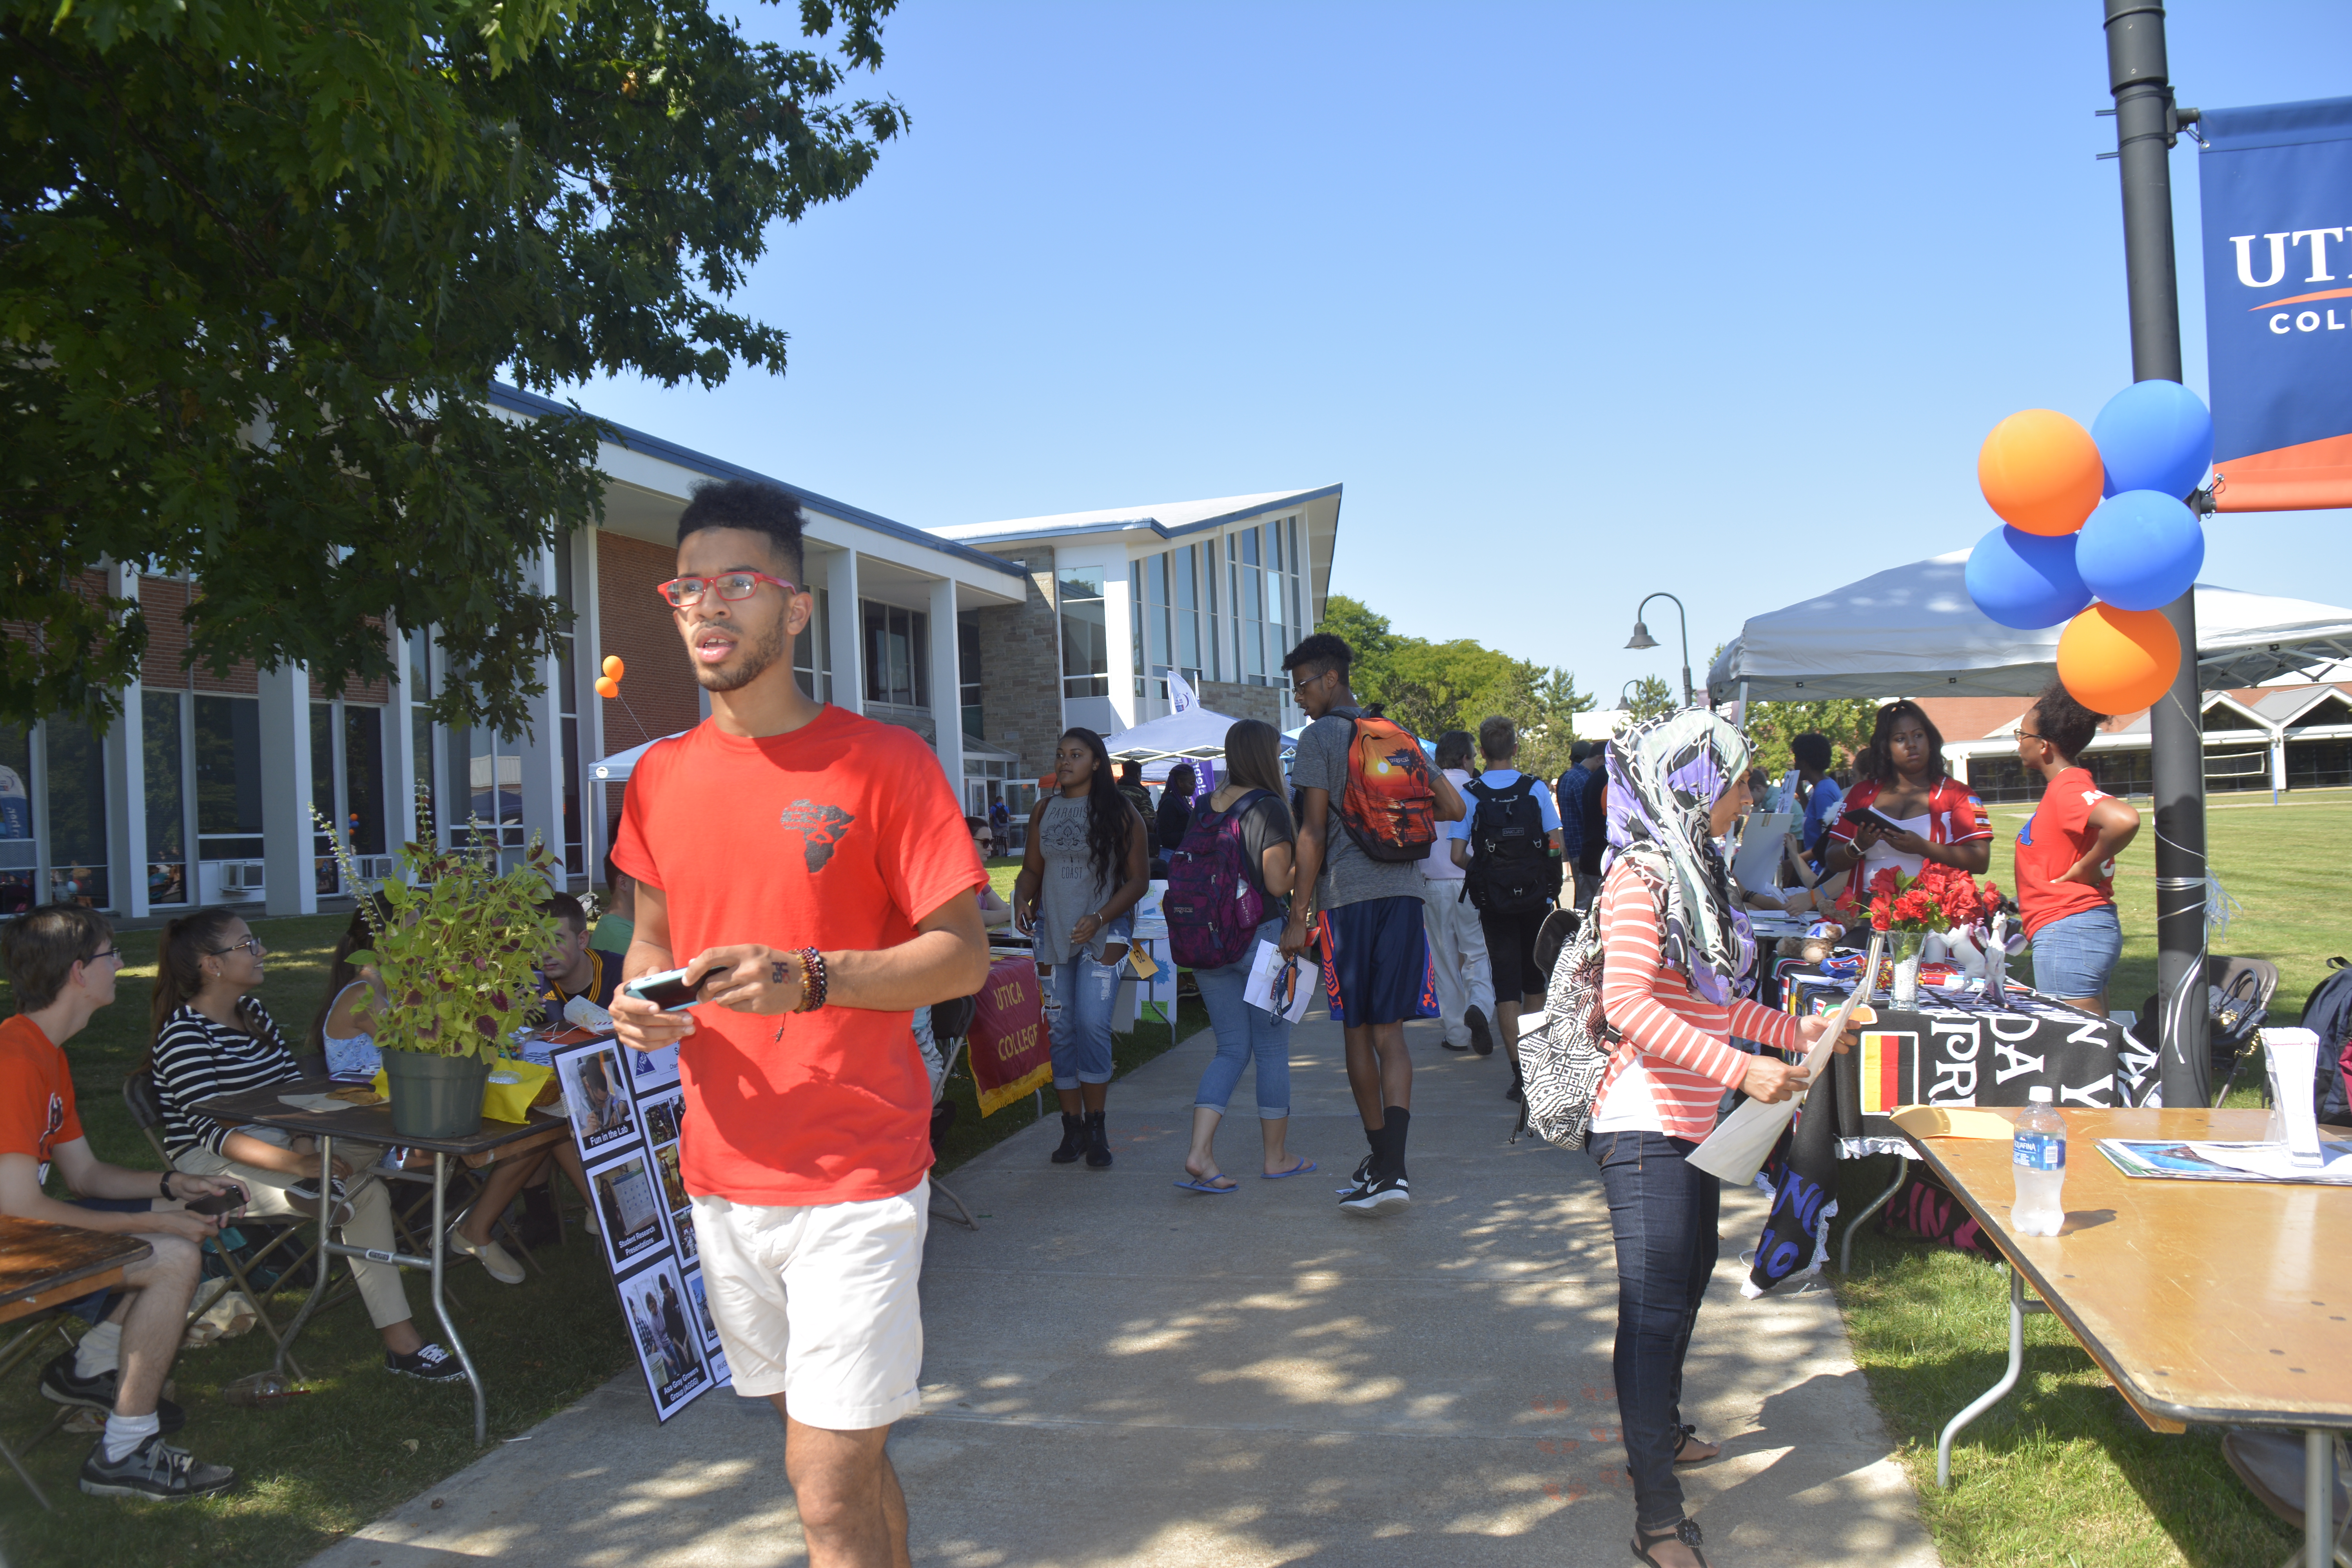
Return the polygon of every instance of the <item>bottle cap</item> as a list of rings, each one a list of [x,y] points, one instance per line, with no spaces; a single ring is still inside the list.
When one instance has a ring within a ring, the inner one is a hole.
[[[2029,1090],[2030,1102],[2036,1104],[2051,1104],[2053,1100],[2053,1091],[2048,1087],[2034,1087]]]

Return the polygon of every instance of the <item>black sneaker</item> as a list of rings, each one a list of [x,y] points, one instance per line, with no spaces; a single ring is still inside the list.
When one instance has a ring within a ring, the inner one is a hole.
[[[1465,1009],[1465,1021],[1473,1037],[1473,1048],[1476,1055],[1483,1057],[1491,1056],[1494,1049],[1494,1042],[1488,1022],[1483,1009],[1474,1005]]]
[[[465,1373],[461,1362],[436,1343],[426,1342],[415,1353],[398,1354],[386,1350],[383,1365],[388,1372],[433,1383],[465,1382]]]
[[[150,1436],[130,1454],[116,1461],[107,1461],[103,1436],[94,1447],[79,1470],[79,1488],[84,1494],[177,1500],[229,1490],[236,1483],[236,1472],[227,1467],[200,1463],[188,1453],[165,1444],[160,1432]]]
[[[1391,1208],[1402,1208],[1409,1205],[1411,1200],[1407,1177],[1402,1173],[1374,1177],[1342,1200],[1341,1206],[1356,1213],[1370,1214]]]
[[[117,1397],[119,1373],[113,1370],[88,1379],[78,1376],[74,1371],[75,1352],[66,1352],[47,1363],[39,1380],[40,1394],[53,1403],[111,1414]],[[174,1434],[185,1426],[184,1410],[170,1400],[159,1399],[155,1410],[162,1434]]]
[[[1369,1152],[1360,1163],[1349,1177],[1348,1184],[1335,1188],[1335,1194],[1345,1199],[1362,1188],[1370,1178],[1376,1156]]]
[[[1516,1061],[1512,1067],[1512,1076],[1505,1093],[1506,1101],[1517,1102],[1522,1099],[1523,1079]]]

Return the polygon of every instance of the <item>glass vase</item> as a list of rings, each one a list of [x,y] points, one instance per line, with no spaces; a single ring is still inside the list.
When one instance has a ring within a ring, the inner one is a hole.
[[[1892,957],[1891,1003],[1895,1009],[1910,1010],[1916,1007],[1924,933],[1911,931],[1899,931],[1890,933],[1890,950]]]

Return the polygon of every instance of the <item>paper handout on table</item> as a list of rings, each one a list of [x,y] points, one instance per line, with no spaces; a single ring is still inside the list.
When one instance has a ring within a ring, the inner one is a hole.
[[[1805,1098],[1804,1090],[1772,1105],[1752,1100],[1743,1101],[1690,1155],[1687,1163],[1736,1185],[1749,1185]],[[1836,1043],[1867,993],[1867,986],[1858,984],[1831,1017],[1807,1055],[1804,1065],[1809,1085],[1827,1068]],[[1874,938],[1861,973],[1874,975],[1883,947],[1883,938]]]
[[[1319,975],[1318,966],[1302,957],[1285,960],[1276,945],[1261,940],[1257,944],[1254,962],[1244,987],[1244,1001],[1294,1023],[1302,1020],[1312,1003]]]

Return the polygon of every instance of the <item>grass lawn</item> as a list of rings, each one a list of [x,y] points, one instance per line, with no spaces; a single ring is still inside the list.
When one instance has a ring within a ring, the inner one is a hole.
[[[0,1553],[16,1568],[89,1563],[94,1540],[101,1561],[164,1568],[225,1563],[258,1568],[297,1563],[475,1460],[467,1391],[425,1386],[381,1371],[381,1343],[356,1299],[322,1316],[307,1331],[297,1353],[313,1377],[309,1394],[272,1410],[237,1409],[218,1398],[224,1384],[270,1363],[270,1344],[261,1332],[182,1353],[174,1368],[177,1399],[190,1413],[183,1443],[203,1458],[236,1466],[244,1483],[227,1497],[167,1507],[81,1496],[74,1480],[91,1437],[57,1434],[26,1459],[57,1509],[45,1514],[11,1476],[0,1469]],[[519,1435],[634,1363],[602,1257],[574,1226],[572,1244],[539,1252],[547,1272],[509,1289],[467,1263],[450,1270],[460,1328],[488,1386],[491,1442]],[[158,931],[121,932],[125,959],[117,1002],[68,1046],[84,1129],[98,1156],[135,1169],[159,1165],[122,1104],[119,1089],[147,1047],[147,1009]],[[347,918],[337,915],[255,921],[270,952],[261,996],[288,1035],[299,1041],[324,995],[329,953]],[[1027,1098],[981,1119],[967,1072],[950,1086],[960,1113],[939,1168],[949,1171],[1036,1119]],[[34,1388],[44,1353],[8,1380],[0,1401],[0,1432],[20,1447],[56,1410]],[[1170,1030],[1150,1022],[1116,1042],[1115,1065],[1120,1075],[1170,1047]],[[436,1338],[424,1275],[411,1270],[406,1284],[423,1333]],[[1196,996],[1187,994],[1178,1015],[1178,1037],[1206,1025]],[[991,866],[999,891],[1009,891],[1016,862]],[[281,1322],[299,1303],[290,1292],[271,1303]],[[5,981],[0,980],[0,1016],[16,1009]],[[578,1201],[561,1179],[555,1188],[569,1206]]]
[[[1935,1489],[1935,1445],[1941,1424],[1998,1380],[2006,1361],[2006,1275],[1956,1252],[1885,1239],[1874,1231],[1855,1246],[1856,1276],[1837,1285],[1855,1354],[1919,1493],[1922,1511],[1948,1568],[1998,1564],[2226,1565],[2277,1563],[2299,1542],[2245,1491],[2223,1461],[2216,1428],[2168,1436],[2147,1432],[2054,1316],[2027,1318],[2025,1370],[2016,1391],[1969,1427],[1955,1446],[1953,1491]],[[2339,920],[2328,881],[2352,857],[2352,795],[2294,795],[2278,807],[2218,799],[2208,809],[2210,869],[2244,907],[2214,951],[2272,959],[2282,972],[2272,1018],[2292,1023],[2329,954],[2352,952],[2352,923]],[[2116,891],[2126,943],[2110,998],[2134,1010],[2155,987],[2153,823],[2144,809],[2145,827],[2118,867]],[[1858,1213],[1891,1178],[1886,1159],[1847,1164],[1839,1194],[1844,1213]],[[1993,825],[2005,844],[2031,812],[1996,806]],[[2242,1072],[2231,1103],[2255,1103],[2260,1065]],[[2009,854],[1997,847],[1991,872],[2009,886]]]

